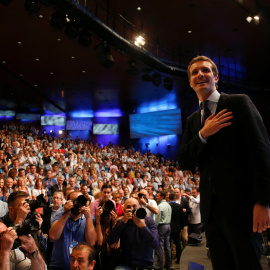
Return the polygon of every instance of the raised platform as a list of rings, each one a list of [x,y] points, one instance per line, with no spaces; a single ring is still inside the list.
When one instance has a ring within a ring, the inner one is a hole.
[[[183,251],[181,257],[180,263],[179,270],[188,270],[188,265],[190,261],[200,264],[206,267],[206,270],[212,270],[211,260],[207,257],[206,240],[204,233],[203,235],[202,233],[203,241],[201,244],[192,246],[187,246]],[[262,262],[263,270],[270,270],[268,266],[268,261],[266,257],[267,256],[262,255],[261,264]],[[176,269],[176,265],[174,263],[172,268]]]

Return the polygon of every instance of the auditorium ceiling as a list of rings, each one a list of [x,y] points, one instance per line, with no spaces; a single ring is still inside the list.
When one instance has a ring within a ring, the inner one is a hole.
[[[0,110],[10,109],[25,113],[51,113],[90,112],[110,112],[121,115],[137,112],[140,107],[162,104],[161,109],[174,108],[165,103],[173,103],[174,107],[179,107],[191,93],[184,70],[192,57],[203,54],[213,57],[226,71],[223,78],[224,83],[233,81],[237,87],[244,81],[248,91],[255,89],[263,92],[269,90],[270,32],[270,0],[167,0],[90,0],[80,1],[80,4],[100,20],[114,30],[119,37],[125,37],[129,43],[133,43],[135,36],[139,34],[146,38],[142,57],[135,49],[126,50],[112,43],[110,51],[115,63],[108,69],[99,63],[96,54],[95,47],[106,39],[97,29],[93,29],[92,42],[89,48],[84,48],[75,40],[68,37],[64,31],[56,31],[50,24],[50,19],[55,9],[62,9],[57,5],[65,0],[53,0],[41,1],[40,10],[31,16],[25,8],[25,0],[0,0],[0,89],[1,93]],[[151,82],[142,81],[141,77],[148,72],[152,74],[157,71],[161,76],[162,83],[157,87]],[[178,71],[159,70],[158,64],[149,64],[149,58],[165,63],[167,67],[175,67]],[[172,78],[172,90],[165,89],[163,82],[166,77]],[[131,60],[135,60],[135,72],[127,72],[131,64]],[[255,15],[261,16],[259,22],[254,19]],[[249,15],[253,20],[249,23],[246,19]],[[80,31],[84,26],[80,25]]]

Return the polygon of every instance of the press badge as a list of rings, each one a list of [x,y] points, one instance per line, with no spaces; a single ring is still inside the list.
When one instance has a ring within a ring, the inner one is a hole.
[[[70,256],[72,252],[74,247],[79,243],[74,241],[70,243],[69,246],[69,250]]]

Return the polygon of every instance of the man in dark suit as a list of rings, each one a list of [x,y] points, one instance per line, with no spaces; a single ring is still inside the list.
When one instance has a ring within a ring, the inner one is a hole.
[[[195,111],[187,120],[183,139],[180,159],[181,169],[186,170],[192,169],[198,164],[200,171],[201,212],[202,221],[205,225],[206,235],[210,250],[213,269],[223,270],[232,269],[252,269],[257,270],[262,269],[260,262],[260,233],[270,227],[270,211],[269,207],[270,195],[270,148],[269,139],[260,114],[249,98],[245,95],[235,95],[219,94],[216,90],[219,77],[217,68],[212,60],[204,56],[200,56],[193,59],[188,68],[188,73],[190,85],[196,93],[202,110]]]
[[[175,197],[175,202],[181,206],[183,210],[183,227],[181,231],[181,239],[183,247],[183,249],[185,248],[188,242],[188,220],[190,213],[191,215],[191,210],[189,205],[189,201],[186,197],[182,196],[181,197],[181,192],[180,188],[176,188],[174,189]]]
[[[53,185],[51,189],[52,197],[54,193],[54,192],[59,191],[63,192],[63,194],[66,188],[67,187],[63,185],[64,181],[65,180],[63,175],[59,175],[57,178],[57,184]]]
[[[182,252],[181,248],[180,239],[180,233],[184,226],[183,221],[183,208],[180,204],[176,203],[175,198],[175,194],[172,190],[169,195],[169,199],[170,201],[169,203],[172,209],[171,224],[171,232],[170,234],[171,242],[173,241],[176,247],[176,263],[179,264],[180,260],[181,252]]]

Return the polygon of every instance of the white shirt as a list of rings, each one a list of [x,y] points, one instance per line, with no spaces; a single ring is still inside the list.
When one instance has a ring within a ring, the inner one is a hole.
[[[220,94],[216,89],[208,98],[207,100],[209,101],[207,106],[210,111],[212,114],[215,113],[218,103],[220,96]],[[200,131],[199,130],[199,134],[200,140],[203,142],[201,143],[206,143],[207,141],[207,139],[202,138]],[[201,110],[201,119],[202,121],[203,114],[203,110]],[[202,101],[199,101],[199,105],[200,105]]]
[[[191,220],[189,220],[191,224],[197,224],[201,223],[200,205],[200,196],[199,194],[196,198],[192,196],[191,195],[189,205],[191,209],[191,214],[189,218]]]

